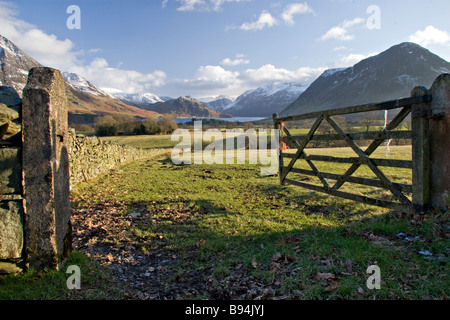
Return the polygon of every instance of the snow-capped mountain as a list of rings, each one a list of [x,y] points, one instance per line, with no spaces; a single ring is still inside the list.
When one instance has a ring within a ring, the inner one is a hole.
[[[281,112],[279,116],[285,116],[326,110],[330,109],[392,100],[403,97],[409,97],[412,89],[416,86],[430,87],[435,79],[442,73],[450,73],[450,63],[415,43],[407,42],[394,46],[378,55],[363,60],[350,68],[327,70],[302,93],[298,99]]]
[[[15,89],[19,96],[22,97],[22,91],[26,84],[28,77],[29,69],[42,66],[40,63],[30,57],[8,39],[0,35],[0,85],[5,86],[9,86]]]
[[[111,114],[117,113],[141,117],[151,117],[159,114],[154,112],[141,109],[117,99],[107,92],[98,88],[86,79],[78,75],[71,73],[63,73],[66,85],[66,94],[68,103],[69,119],[70,123],[75,117],[80,119],[80,122],[91,121],[96,115]],[[25,53],[11,41],[0,35],[0,86],[11,86],[21,98],[22,92],[27,82],[29,70],[34,67],[42,67],[42,65]]]
[[[120,99],[126,101],[136,104],[153,104],[159,102],[163,102],[165,101],[156,95],[151,93],[130,94],[120,93],[116,93],[115,96]]]
[[[199,98],[198,100],[203,103],[209,108],[210,108],[214,110],[221,111],[227,108],[227,106],[235,101],[235,99],[231,97],[222,95],[215,97]]]
[[[112,98],[116,97],[109,93],[108,92],[98,88],[92,83],[85,78],[75,73],[65,72],[63,72],[62,75],[65,80],[71,85],[81,91],[92,95],[99,96],[107,96]]]
[[[241,95],[232,103],[224,107],[224,111],[234,116],[245,117],[270,117],[274,113],[281,112],[283,109],[300,96],[300,94],[306,90],[307,86],[299,83],[293,83],[275,82],[256,89],[246,91]]]

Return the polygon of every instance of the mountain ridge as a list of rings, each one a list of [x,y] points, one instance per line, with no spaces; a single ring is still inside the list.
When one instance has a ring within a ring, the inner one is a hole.
[[[246,91],[242,94],[232,103],[226,106],[222,111],[229,113],[234,116],[241,117],[268,117],[275,113],[280,112],[293,101],[308,87],[300,83],[292,82],[273,82],[261,87]]]
[[[307,113],[370,103],[382,102],[409,96],[412,89],[416,86],[430,87],[435,79],[442,73],[450,73],[450,63],[428,50],[414,43],[406,42],[394,46],[377,55],[363,60],[351,67],[341,69],[327,70],[308,87],[298,98],[278,114],[284,116]]]
[[[150,117],[158,115],[157,113],[141,109],[123,102],[104,91],[98,88],[86,79],[76,74],[67,72],[61,72],[65,81],[69,115],[73,114],[96,115],[102,115],[110,113],[118,113],[130,115],[138,117]],[[12,87],[21,98],[23,89],[26,85],[28,77],[29,70],[34,67],[42,67],[44,66],[28,55],[12,42],[0,34],[0,85]]]
[[[153,104],[148,105],[145,109],[153,111],[163,114],[169,114],[175,117],[199,117],[210,118],[231,117],[230,115],[222,113],[218,111],[213,110],[209,108],[204,104],[197,100],[189,96],[181,96],[179,98]]]

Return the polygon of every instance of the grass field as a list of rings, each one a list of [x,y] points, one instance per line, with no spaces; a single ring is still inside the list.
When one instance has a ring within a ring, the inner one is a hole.
[[[135,136],[123,136],[103,137],[99,139],[106,141],[112,141],[124,145],[128,145],[134,147],[138,147],[146,149],[159,148],[171,148],[176,145],[177,145],[178,141],[171,141],[171,135],[143,135]]]
[[[80,251],[89,253],[89,246],[102,246],[103,254],[90,254],[92,259],[109,263],[106,254],[116,254],[118,248],[132,248],[132,255],[151,257],[153,263],[146,273],[157,285],[148,293],[149,297],[179,299],[448,299],[450,294],[449,264],[449,213],[437,211],[423,216],[414,216],[408,212],[395,212],[317,193],[291,186],[280,186],[278,176],[261,176],[259,165],[174,165],[167,156],[125,164],[89,182],[75,186],[72,195],[72,205],[78,216],[91,213],[113,216],[117,219],[127,219],[133,214],[139,216],[123,230],[124,236],[91,236]],[[147,148],[169,146],[170,136],[117,137],[117,142]],[[96,284],[109,282],[100,276],[82,280],[89,288],[96,287],[95,294],[101,298],[117,298],[117,294],[106,291]],[[371,290],[367,288],[368,268],[371,264],[379,266],[381,271],[381,290]],[[391,147],[390,158],[410,159],[410,147]],[[394,170],[386,173],[410,184],[410,173]],[[11,280],[0,280],[0,298],[8,297],[4,288],[12,288]],[[52,295],[62,299],[70,297],[66,291],[47,288]],[[334,156],[345,156],[351,153],[348,149],[333,150]],[[308,150],[309,153],[331,154],[332,149]],[[27,291],[22,291],[21,298],[36,297]],[[371,176],[367,169],[360,169],[359,176]],[[344,169],[329,166],[330,172]],[[384,157],[385,150],[380,149],[378,156]],[[26,277],[21,280],[22,285],[28,281]],[[353,192],[369,192],[362,189]]]

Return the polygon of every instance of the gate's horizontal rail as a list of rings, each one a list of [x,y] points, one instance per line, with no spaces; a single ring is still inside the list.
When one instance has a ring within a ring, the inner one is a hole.
[[[325,117],[329,116],[338,115],[375,111],[390,110],[422,103],[427,103],[432,101],[432,96],[429,94],[427,94],[422,96],[406,98],[385,102],[374,104],[369,104],[349,107],[330,110],[322,111],[315,112],[306,114],[289,116],[286,117],[274,118],[274,123],[279,124],[284,121],[291,121],[304,120],[313,118],[317,118],[322,115]]]
[[[405,208],[407,205],[399,203],[377,199],[372,198],[360,195],[358,195],[326,188],[297,181],[289,179],[284,180],[285,183],[305,188],[311,190],[320,192],[350,200],[356,201],[371,205],[383,207],[385,208],[396,209],[400,210]]]
[[[368,132],[354,133],[346,134],[353,140],[369,140],[382,139],[386,140],[393,139],[412,139],[412,131],[383,131],[381,132]],[[314,141],[327,141],[344,140],[339,134],[323,134],[321,135],[315,135],[309,140]],[[300,143],[306,139],[306,135],[293,135],[284,139],[291,141],[296,141]]]
[[[341,163],[354,164],[365,165],[364,161],[359,157],[341,158],[331,156],[313,155],[308,155],[308,160],[316,161],[329,162]],[[370,158],[377,166],[399,168],[412,169],[412,161],[404,160],[398,160],[382,159]],[[294,154],[288,153],[282,153],[281,156],[283,158],[294,158]],[[299,159],[304,159],[306,160],[304,156],[300,156]]]
[[[324,172],[319,172],[317,173],[313,171],[302,169],[296,168],[292,168],[289,172],[297,173],[310,176],[321,177],[329,179],[336,180],[342,179],[347,182],[358,184],[375,187],[385,189],[387,189],[380,180],[371,179],[358,177],[348,176]],[[399,188],[408,193],[412,193],[412,185],[403,184],[397,183],[392,183],[395,187]]]

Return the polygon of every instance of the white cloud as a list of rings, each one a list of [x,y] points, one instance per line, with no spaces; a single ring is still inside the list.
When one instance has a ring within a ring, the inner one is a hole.
[[[304,67],[293,70],[278,68],[270,64],[268,64],[256,69],[249,68],[241,72],[234,72],[227,70],[220,66],[201,66],[197,71],[193,79],[180,79],[169,81],[164,88],[168,95],[176,95],[211,96],[224,95],[236,97],[245,91],[266,85],[273,82],[297,82],[306,84],[310,83],[323,73],[328,68],[316,68]]]
[[[329,39],[333,39],[345,41],[349,41],[354,39],[354,35],[350,33],[350,29],[355,26],[363,23],[366,21],[362,18],[356,18],[352,20],[346,20],[339,25],[334,27],[333,27],[324,34],[320,39],[320,40],[324,41]]]
[[[331,67],[336,68],[348,67],[352,66],[365,59],[379,54],[378,52],[374,52],[367,55],[361,54],[350,54],[342,57]]]
[[[102,58],[97,58],[93,60],[87,65],[83,64],[80,58],[85,53],[82,51],[74,51],[75,44],[69,39],[59,40],[56,35],[48,34],[34,26],[18,18],[18,14],[14,5],[9,3],[0,1],[0,30],[1,34],[13,42],[25,52],[43,65],[55,68],[60,70],[78,73],[99,87],[106,87],[118,89],[123,92],[130,93],[142,92],[150,88],[162,86],[165,82],[166,78],[166,74],[162,71],[157,70],[151,73],[144,74],[133,70],[124,70],[117,68],[110,67],[106,59]],[[89,53],[97,53],[102,50],[98,48],[94,48],[86,51]]]
[[[417,31],[409,37],[409,41],[414,42],[420,45],[425,46],[432,44],[436,44],[443,45],[450,44],[450,33],[444,30],[441,30],[429,24],[424,30],[419,30]]]
[[[266,27],[272,27],[276,25],[277,24],[277,20],[267,11],[263,11],[257,20],[253,22],[249,22],[242,24],[239,28],[239,29],[247,31],[252,31],[261,30]]]
[[[188,95],[193,96],[216,96],[220,94],[236,96],[242,93],[242,83],[239,79],[239,72],[234,72],[227,70],[220,66],[207,65],[199,67],[193,78],[187,79],[173,79],[167,82],[164,88],[164,95],[175,96],[184,96]]]
[[[344,51],[349,49],[345,46],[341,46],[333,48],[333,51]]]
[[[66,69],[73,65],[78,63],[78,56],[82,53],[73,51],[74,45],[71,40],[67,39],[63,40],[59,40],[55,35],[49,35],[38,29],[31,29],[21,34],[15,43],[24,51],[28,53],[43,65],[54,67],[60,69]]]
[[[178,0],[176,1],[180,3],[180,6],[176,9],[179,11],[220,11],[222,10],[222,6],[224,3],[233,2],[238,2],[253,1],[251,0]],[[165,3],[167,2],[166,0]]]
[[[203,0],[176,0],[181,3],[180,7],[177,8],[178,11],[191,11],[195,10],[199,6],[203,6],[205,5],[205,1]]]
[[[288,24],[292,25],[295,23],[293,17],[293,16],[297,14],[312,13],[314,12],[309,6],[306,2],[304,3],[292,3],[286,6],[281,16],[282,20],[286,22]]]
[[[240,75],[240,79],[244,81],[247,85],[252,86],[261,86],[266,84],[270,82],[295,82],[308,83],[315,79],[322,73],[327,69],[325,68],[317,68],[305,67],[299,68],[295,70],[290,70],[283,68],[278,68],[271,64],[267,64],[257,69],[247,69]]]
[[[236,59],[234,59],[226,58],[221,61],[221,64],[227,66],[235,66],[245,64],[249,64],[250,62],[250,60],[246,59],[243,58],[246,57],[242,54],[236,54]]]
[[[102,58],[95,58],[89,65],[83,66],[73,66],[69,71],[79,74],[87,79],[99,87],[114,88],[126,93],[139,93],[153,90],[153,88],[163,86],[166,81],[166,75],[163,71],[157,70],[151,73],[146,73],[146,74],[132,70],[126,70],[110,67],[106,59]]]
[[[73,51],[74,45],[71,40],[67,39],[63,40],[59,40],[55,35],[50,35],[37,28],[37,27],[18,18],[18,13],[14,4],[0,1],[0,33],[18,46],[25,52],[43,65],[49,66],[60,69],[73,65],[78,63],[78,56],[82,53]]]
[[[219,66],[206,65],[208,66],[201,66],[198,70],[196,74],[196,80],[194,81],[201,82],[210,82],[222,85],[226,85],[235,82],[239,73],[237,72],[228,71]]]

